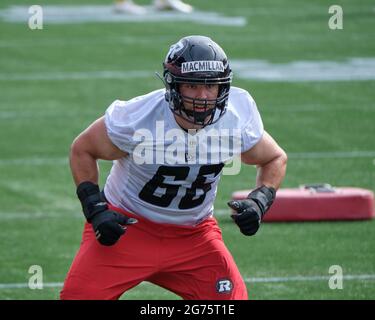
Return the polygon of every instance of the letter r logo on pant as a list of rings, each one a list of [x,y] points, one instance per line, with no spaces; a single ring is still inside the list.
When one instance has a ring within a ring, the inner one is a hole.
[[[218,280],[216,284],[216,289],[218,293],[230,293],[233,287],[232,282],[230,280],[226,279],[220,279],[222,280]]]

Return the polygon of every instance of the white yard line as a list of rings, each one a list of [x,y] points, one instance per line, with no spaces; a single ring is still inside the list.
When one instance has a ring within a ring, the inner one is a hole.
[[[52,158],[46,157],[47,158],[39,157],[27,158],[5,159],[0,159],[0,166],[16,166],[23,165],[34,166],[55,165],[68,165],[69,161],[67,156],[65,157]]]
[[[325,281],[330,280],[330,276],[291,276],[289,277],[264,277],[244,278],[245,283],[278,283],[299,282],[314,281],[312,282]],[[357,275],[343,275],[343,281],[347,280],[352,281],[375,280],[375,274],[359,274]],[[0,283],[0,289],[20,289],[29,288],[28,283]],[[43,283],[43,287],[48,288],[59,288],[63,286],[63,282],[49,282],[47,283]],[[144,282],[140,285],[151,285],[147,282]]]
[[[262,277],[246,278],[243,280],[247,283],[275,283],[294,282],[303,281],[301,282],[310,281],[314,281],[312,282],[321,281],[325,281],[329,280],[332,276],[293,276],[289,277]],[[343,280],[375,280],[375,274],[361,274],[359,275],[343,275]]]
[[[337,159],[360,158],[375,158],[375,151],[371,150],[367,151],[352,151],[330,152],[289,152],[288,155],[289,159]],[[68,156],[64,157],[36,157],[26,158],[4,159],[0,159],[0,166],[27,165],[32,166],[55,165],[68,165]]]
[[[231,60],[230,62],[237,78],[248,79],[262,81],[284,82],[319,81],[348,81],[371,80],[375,80],[375,58],[350,58],[343,61],[294,61],[286,63],[273,63],[263,60]]]
[[[375,58],[351,58],[344,61],[294,61],[287,63],[273,63],[262,60],[231,60],[230,63],[234,71],[235,77],[243,79],[264,82],[270,81],[275,82],[327,81],[354,81],[375,80]],[[0,74],[0,81],[48,81],[71,80],[88,80],[113,79],[152,78],[154,75],[152,71],[140,70],[119,71],[109,70],[101,71],[51,72],[37,73],[4,73]]]
[[[48,81],[71,80],[104,79],[124,79],[147,78],[151,78],[155,75],[150,71],[135,70],[133,71],[98,71],[76,72],[55,72],[35,73],[15,74],[0,74],[0,81]]]
[[[43,23],[48,25],[51,24],[63,24],[86,23],[96,22],[99,23],[113,22],[122,23],[153,23],[158,22],[162,23],[171,22],[187,22],[206,25],[216,25],[236,27],[244,27],[247,23],[246,18],[242,16],[232,17],[225,16],[216,12],[194,10],[194,14],[186,14],[173,11],[160,11],[156,10],[151,6],[145,6],[147,13],[142,15],[122,14],[114,12],[112,5],[77,5],[73,6],[63,5],[43,5]],[[31,15],[28,12],[29,6],[24,6],[14,5],[0,11],[0,18],[6,22],[21,23],[27,23]]]
[[[288,157],[291,159],[322,159],[329,158],[327,159],[333,158],[337,159],[338,158],[371,158],[375,157],[375,151],[344,151],[340,152],[292,152],[288,153]]]
[[[29,284],[27,283],[0,283],[0,289],[20,289],[29,288]],[[43,283],[43,287],[50,288],[58,288],[63,286],[63,283],[61,282],[53,282],[49,283]]]
[[[39,47],[37,48],[49,46],[51,47],[80,45],[89,46],[107,45],[120,44],[137,44],[154,45],[155,43],[169,45],[176,41],[176,37],[173,35],[164,35],[160,35],[144,36],[146,35],[138,36],[127,35],[121,36],[108,36],[100,38],[96,37],[83,37],[79,36],[62,38],[50,38],[44,37],[37,40],[33,39],[23,38],[0,40],[0,48]],[[220,43],[228,42],[231,43],[241,41],[243,43],[244,39],[242,34],[232,34],[228,35],[220,35]],[[243,44],[250,45],[256,42],[265,42],[264,34],[259,34],[254,34]],[[288,36],[288,42],[293,42],[304,41],[307,37],[303,34],[293,34]],[[322,37],[319,35],[309,35],[309,42],[322,42]],[[276,34],[277,35],[267,35],[267,41],[271,42],[280,40],[280,36]]]
[[[126,44],[138,44],[136,45],[144,44],[151,45],[158,41],[159,45],[163,43],[170,44],[177,40],[172,36],[163,35],[153,36],[143,36],[141,37],[137,36],[125,35],[123,36],[106,36],[105,38],[89,37],[79,37],[79,36],[72,38],[73,37],[59,38],[44,38],[39,40],[23,38],[25,39],[14,39],[0,40],[0,48],[34,47],[34,49],[37,45],[38,48],[48,46],[54,47],[59,46],[64,46],[81,45],[90,46],[88,45],[98,46],[99,42],[101,45]]]
[[[84,219],[83,215],[77,210],[72,209],[71,211],[67,212],[58,212],[60,213],[54,212],[55,213],[47,212],[38,212],[34,213],[28,212],[0,212],[0,221],[11,220],[16,220],[18,219],[23,220],[28,219],[26,220],[41,219],[71,219],[69,218],[78,219]]]

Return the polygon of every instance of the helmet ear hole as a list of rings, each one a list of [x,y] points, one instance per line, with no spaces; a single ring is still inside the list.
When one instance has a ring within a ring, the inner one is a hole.
[[[173,76],[169,73],[171,72],[165,72],[164,75],[164,79],[167,85],[171,85],[173,82]]]

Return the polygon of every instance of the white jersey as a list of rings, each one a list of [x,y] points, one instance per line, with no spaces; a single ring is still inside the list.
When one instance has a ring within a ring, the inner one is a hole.
[[[158,223],[194,226],[213,214],[213,207],[218,185],[224,164],[229,162],[237,155],[253,147],[263,136],[263,124],[254,100],[247,91],[231,86],[226,113],[216,122],[192,134],[181,129],[164,97],[166,89],[161,89],[125,102],[117,99],[109,106],[105,114],[105,123],[110,140],[120,149],[130,155],[114,162],[104,188],[104,192],[109,202],[115,206]]]

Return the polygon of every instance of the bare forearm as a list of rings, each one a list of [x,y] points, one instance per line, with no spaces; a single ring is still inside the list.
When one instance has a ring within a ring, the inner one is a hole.
[[[91,154],[84,150],[80,150],[77,145],[73,144],[70,155],[70,166],[72,174],[74,181],[77,186],[84,181],[90,181],[96,184],[98,183],[99,171],[97,161]]]
[[[279,188],[284,177],[286,172],[287,159],[285,154],[283,154],[268,163],[262,166],[257,166],[257,176],[256,183],[257,187],[263,185],[277,189]]]

